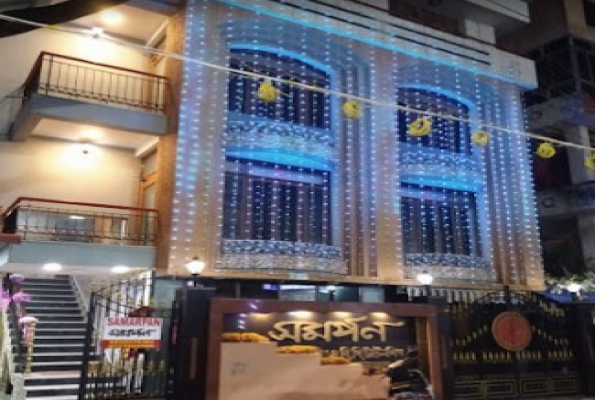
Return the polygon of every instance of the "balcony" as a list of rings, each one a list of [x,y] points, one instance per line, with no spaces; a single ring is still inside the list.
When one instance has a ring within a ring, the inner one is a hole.
[[[171,95],[168,79],[164,77],[115,66],[97,63],[66,56],[43,52],[38,58],[23,86],[24,97],[22,108],[13,124],[13,140],[23,140],[35,132],[36,128],[44,119],[99,126],[122,131],[152,135],[164,135],[167,131],[166,105]]]
[[[595,181],[591,181],[583,183],[564,187],[557,189],[552,189],[543,191],[537,193],[537,203],[539,216],[542,218],[552,218],[556,217],[560,218],[587,214],[591,215],[595,210]]]
[[[1,214],[3,226],[0,238],[0,263],[35,264],[53,261],[66,265],[85,266],[97,266],[123,264],[133,267],[153,268],[155,252],[155,237],[157,229],[158,214],[157,210],[102,204],[71,202],[57,200],[21,197]]]

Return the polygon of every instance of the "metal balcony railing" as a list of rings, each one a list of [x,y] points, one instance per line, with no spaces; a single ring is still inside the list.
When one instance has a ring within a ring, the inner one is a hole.
[[[169,82],[166,77],[133,70],[50,53],[42,52],[38,58],[24,85],[25,102],[35,93],[102,104],[151,112],[160,114],[164,114],[170,93]]]
[[[137,208],[103,204],[75,202],[25,197],[20,197],[1,215],[3,222],[3,233],[18,234],[25,240],[89,243],[113,245],[150,246],[155,245],[155,236],[157,229],[158,211],[154,209]]]

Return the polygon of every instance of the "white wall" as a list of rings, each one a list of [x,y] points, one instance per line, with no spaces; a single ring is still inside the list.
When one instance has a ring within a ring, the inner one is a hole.
[[[25,142],[7,142],[0,144],[0,206],[7,207],[19,196],[39,197],[60,200],[101,203],[118,205],[135,206],[140,170],[140,161],[135,158],[132,151],[106,147],[93,147],[87,156],[83,154],[81,144],[77,143],[34,137]]]

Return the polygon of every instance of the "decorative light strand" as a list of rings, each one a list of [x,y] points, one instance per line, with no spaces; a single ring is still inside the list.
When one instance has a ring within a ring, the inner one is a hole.
[[[304,89],[339,97],[348,100],[352,100],[366,104],[398,109],[431,117],[437,117],[477,125],[486,129],[524,136],[538,140],[548,142],[562,146],[570,147],[595,152],[595,148],[588,146],[561,140],[528,131],[520,131],[501,126],[493,125],[484,121],[461,118],[451,115],[446,115],[426,110],[421,110],[397,104],[388,103],[365,97],[293,81],[289,79],[274,77],[252,72],[243,71],[193,58],[179,54],[116,38],[103,34],[99,37],[87,30],[78,29],[40,23],[0,13],[0,20],[23,24],[40,28],[51,29],[73,34],[95,37],[99,40],[104,40],[145,53],[167,57],[177,60],[192,63],[226,72],[248,76],[258,79],[268,79],[272,82],[283,83]]]

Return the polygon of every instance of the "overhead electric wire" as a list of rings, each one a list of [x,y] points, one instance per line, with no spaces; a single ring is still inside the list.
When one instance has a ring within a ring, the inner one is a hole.
[[[173,59],[190,63],[232,74],[243,75],[257,79],[268,80],[272,82],[282,83],[304,89],[354,101],[371,106],[377,106],[399,110],[431,117],[436,117],[478,126],[483,130],[491,130],[524,136],[533,139],[554,144],[588,151],[595,154],[595,148],[589,146],[561,140],[539,134],[526,131],[521,131],[495,125],[482,121],[463,118],[452,115],[417,109],[411,107],[377,100],[361,96],[284,79],[247,71],[240,70],[196,59],[183,55],[116,38],[103,34],[99,34],[86,30],[63,26],[50,25],[10,16],[0,13],[0,19],[16,23],[26,24],[40,28],[56,30],[67,33],[104,40],[145,53],[167,57]]]

